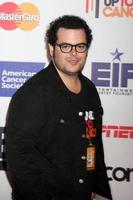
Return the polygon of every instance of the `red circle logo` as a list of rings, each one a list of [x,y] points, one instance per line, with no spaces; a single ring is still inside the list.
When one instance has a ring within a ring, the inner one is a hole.
[[[8,30],[13,30],[17,28],[17,27],[25,31],[29,31],[33,29],[37,26],[38,26],[40,19],[40,14],[38,9],[34,4],[30,3],[23,3],[19,5],[16,4],[12,2],[5,2],[7,3],[3,3],[0,7],[0,25],[3,29]]]

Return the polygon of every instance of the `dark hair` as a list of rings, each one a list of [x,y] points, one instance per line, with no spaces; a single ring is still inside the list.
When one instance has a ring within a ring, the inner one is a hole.
[[[63,16],[58,18],[51,22],[49,27],[46,33],[47,44],[48,43],[49,43],[53,46],[54,46],[57,40],[57,33],[59,28],[74,29],[84,29],[86,34],[86,38],[88,46],[89,47],[91,43],[92,39],[92,32],[88,25],[87,25],[86,21],[81,18],[77,16],[71,15],[65,15]]]

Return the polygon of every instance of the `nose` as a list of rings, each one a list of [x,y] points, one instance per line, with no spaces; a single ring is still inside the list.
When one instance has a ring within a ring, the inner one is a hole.
[[[73,45],[71,52],[69,52],[73,55],[77,55],[76,47],[74,46]]]

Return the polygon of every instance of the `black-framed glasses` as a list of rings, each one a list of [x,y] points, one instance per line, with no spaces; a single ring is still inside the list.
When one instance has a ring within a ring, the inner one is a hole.
[[[73,45],[68,43],[60,43],[62,44],[55,43],[55,45],[59,46],[61,51],[61,52],[66,53],[68,53],[72,51],[74,47],[75,48],[76,52],[81,53],[83,53],[87,51],[88,49],[88,45],[85,43],[81,43]]]

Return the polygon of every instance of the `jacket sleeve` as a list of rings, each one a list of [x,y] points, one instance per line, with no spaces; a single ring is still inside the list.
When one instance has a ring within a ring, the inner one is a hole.
[[[97,151],[96,158],[96,172],[95,183],[93,188],[93,192],[98,195],[103,196],[103,199],[106,198],[110,200],[112,200],[112,198],[110,188],[108,181],[107,172],[106,173],[106,168],[104,160],[104,154],[102,138],[102,119],[103,111],[102,107],[99,107],[98,114],[97,112],[98,117],[97,122],[97,130],[96,147],[96,153]]]
[[[13,183],[13,189],[22,199],[26,199],[35,200],[33,199],[44,200],[44,194],[47,193],[47,178],[49,175],[48,166],[49,164],[46,158],[42,156],[36,147],[36,142],[38,138],[41,131],[42,126],[44,126],[46,122],[47,116],[47,112],[46,107],[44,102],[44,98],[42,98],[41,89],[36,88],[34,89],[30,88],[28,89],[20,89],[13,97],[10,104],[8,113],[7,117],[6,132],[6,154],[9,171],[11,172]]]

